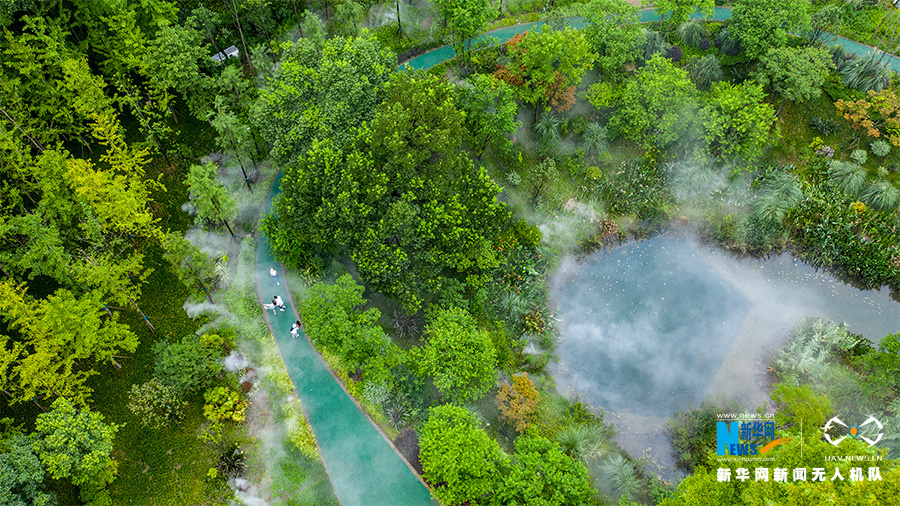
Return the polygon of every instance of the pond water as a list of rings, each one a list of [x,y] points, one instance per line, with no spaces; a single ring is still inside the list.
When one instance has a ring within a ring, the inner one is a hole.
[[[699,244],[695,239],[670,233],[597,253],[582,262],[566,261],[551,279],[551,291],[559,314],[562,339],[558,347],[559,363],[550,366],[561,394],[574,393],[613,415],[607,418],[619,427],[619,443],[635,457],[643,456],[658,464],[657,473],[673,479],[671,452],[663,429],[674,412],[698,405],[709,396],[736,397],[752,408],[766,403],[766,354],[781,345],[803,318],[814,316],[848,323],[850,330],[877,342],[887,334],[900,331],[900,306],[887,289],[863,292],[786,255],[763,260],[737,259],[722,251]]]

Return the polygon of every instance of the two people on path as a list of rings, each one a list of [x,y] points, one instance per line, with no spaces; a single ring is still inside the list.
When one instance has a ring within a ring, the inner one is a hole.
[[[263,304],[264,310],[273,310],[273,314],[276,308],[284,311],[286,307],[283,300],[279,295],[275,295],[271,303],[267,304]]]

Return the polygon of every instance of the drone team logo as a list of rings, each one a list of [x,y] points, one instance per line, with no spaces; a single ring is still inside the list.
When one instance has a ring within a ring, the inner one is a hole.
[[[856,439],[860,439],[866,442],[871,446],[877,444],[883,436],[883,425],[875,418],[870,416],[866,421],[859,425],[847,425],[838,418],[834,417],[827,422],[824,428],[824,436],[826,440],[834,446],[838,446],[840,442],[849,437]],[[872,422],[876,425],[879,431],[876,438],[873,440],[861,434],[861,429]],[[837,439],[833,440],[828,432],[831,428],[833,424],[837,424],[847,428],[847,434]]]

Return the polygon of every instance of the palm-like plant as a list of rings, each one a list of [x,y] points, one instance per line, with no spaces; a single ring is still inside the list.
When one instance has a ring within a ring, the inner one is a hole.
[[[864,92],[871,90],[879,92],[889,85],[892,72],[887,66],[882,63],[880,59],[876,59],[877,52],[873,52],[872,56],[867,58],[846,60],[837,70],[843,81],[846,86],[857,89]]]
[[[700,41],[709,37],[709,31],[698,19],[691,19],[680,25],[677,30],[677,33],[680,39],[687,44],[693,47],[699,47]]]
[[[657,31],[651,31],[649,30],[644,32],[645,40],[643,47],[643,58],[647,60],[651,59],[653,55],[663,53],[668,49],[668,45],[665,40],[662,34]]]
[[[786,171],[777,173],[763,183],[753,202],[753,215],[758,219],[780,223],[789,209],[797,205],[803,199],[803,194],[796,176],[792,173]]]
[[[862,193],[859,198],[869,207],[875,210],[888,213],[896,210],[900,204],[900,191],[889,182],[885,180],[881,180],[870,184]]]
[[[638,474],[633,464],[627,460],[621,455],[614,455],[604,459],[597,467],[601,488],[607,491],[612,497],[626,497],[626,499],[631,500],[634,494],[638,489],[640,484]]]
[[[533,130],[538,137],[541,144],[547,146],[554,145],[560,140],[560,134],[559,130],[560,126],[560,119],[556,114],[550,113],[544,113],[541,117],[533,126]]]
[[[595,425],[577,425],[567,427],[558,432],[555,439],[560,445],[562,451],[571,457],[588,461],[601,457],[605,451],[602,445],[603,437],[602,427]]]
[[[735,56],[739,54],[742,49],[739,38],[735,35],[730,33],[728,29],[724,27],[721,31],[715,42],[715,44],[720,50],[723,53],[730,56]]]
[[[865,187],[867,179],[865,171],[855,164],[850,162],[835,161],[831,161],[829,169],[829,178],[836,187],[845,193],[854,197],[859,196]]]
[[[595,161],[598,154],[605,152],[608,148],[608,133],[606,128],[595,122],[591,122],[586,126],[582,136],[582,140],[585,146],[585,155],[592,157]]]
[[[702,91],[708,91],[713,83],[717,82],[723,79],[724,74],[719,60],[715,55],[709,54],[693,61],[689,69],[691,81]]]

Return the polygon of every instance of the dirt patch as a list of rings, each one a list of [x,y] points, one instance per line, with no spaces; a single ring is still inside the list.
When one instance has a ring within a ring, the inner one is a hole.
[[[394,441],[394,444],[406,460],[409,462],[419,475],[423,475],[423,469],[419,457],[419,443],[418,436],[414,429],[409,428],[400,433]]]

